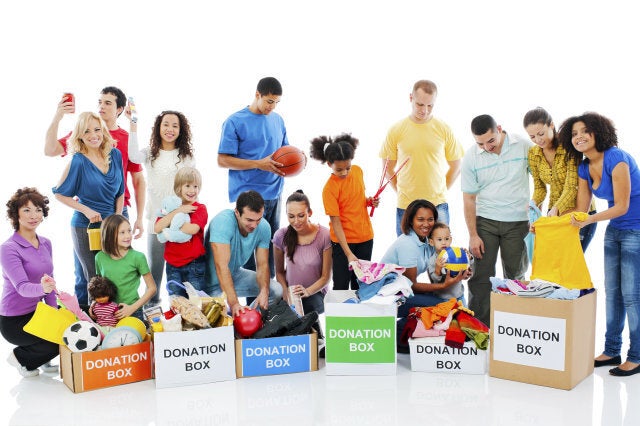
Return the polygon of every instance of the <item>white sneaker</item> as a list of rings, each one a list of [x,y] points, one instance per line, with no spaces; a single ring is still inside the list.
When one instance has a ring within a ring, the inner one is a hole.
[[[46,373],[57,373],[60,366],[51,364],[51,361],[50,361],[40,366],[40,368],[41,370]]]
[[[21,365],[15,356],[15,355],[12,349],[6,361],[11,365],[14,366],[23,377],[33,377],[39,375],[39,369],[32,370],[28,370],[25,366]]]

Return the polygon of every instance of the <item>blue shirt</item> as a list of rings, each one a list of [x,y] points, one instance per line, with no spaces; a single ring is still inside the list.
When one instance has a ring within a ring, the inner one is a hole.
[[[108,172],[104,173],[97,167],[83,154],[75,153],[72,158],[68,174],[64,182],[59,186],[52,189],[54,194],[59,194],[70,197],[77,196],[80,203],[99,213],[104,219],[115,212],[116,199],[124,193],[124,178],[121,153],[115,148],[110,151],[110,159]],[[75,210],[72,217],[71,225],[75,227],[85,227],[89,226],[89,221],[83,213]]]
[[[476,215],[488,219],[505,222],[522,221],[528,221],[528,206],[530,198],[528,164],[528,152],[532,144],[528,139],[514,135],[505,134],[505,138],[499,154],[489,153],[476,146],[469,148],[464,157],[461,170],[461,188],[464,193],[476,195]]]
[[[223,123],[222,132],[218,153],[230,155],[242,159],[258,160],[270,156],[279,148],[288,144],[285,125],[281,116],[274,112],[266,115],[262,114],[256,114],[250,111],[249,106],[233,114]],[[260,193],[265,200],[274,200],[279,198],[284,184],[284,179],[276,174],[258,169],[234,170],[229,169],[228,174],[228,189],[230,202],[235,202],[240,193],[250,190],[254,190]]]
[[[219,281],[216,270],[213,254],[210,243],[217,243],[230,245],[230,252],[231,256],[228,265],[232,274],[239,270],[249,259],[253,254],[256,248],[261,248],[268,249],[271,237],[271,229],[269,223],[265,220],[261,220],[256,229],[252,232],[244,236],[240,233],[234,210],[228,209],[219,213],[213,218],[209,224],[205,238],[206,243],[207,275],[208,273],[207,281],[214,285],[219,285]]]
[[[589,171],[589,160],[585,159],[579,164],[578,171],[579,178],[586,180],[592,192],[596,197],[607,200],[609,209],[614,205],[614,198],[612,177],[612,173],[615,166],[622,162],[626,163],[629,168],[631,186],[629,207],[626,214],[610,220],[609,225],[617,229],[640,229],[640,172],[636,163],[632,156],[616,147],[611,147],[603,152],[603,167],[600,185],[595,190]]]
[[[417,276],[427,271],[429,257],[434,255],[435,251],[433,247],[429,245],[427,241],[422,242],[412,228],[408,234],[402,234],[396,240],[387,250],[381,259],[381,263],[392,263],[407,268],[417,267]]]

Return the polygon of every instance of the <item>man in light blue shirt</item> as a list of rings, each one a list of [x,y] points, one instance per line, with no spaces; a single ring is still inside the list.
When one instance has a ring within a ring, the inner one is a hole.
[[[528,266],[528,260],[524,239],[528,232],[528,204],[530,197],[527,158],[531,142],[525,138],[505,133],[490,115],[481,115],[472,119],[471,128],[476,144],[466,151],[463,161],[461,175],[465,219],[469,234],[469,248],[476,260],[472,278],[468,281],[469,293],[469,308],[475,312],[475,316],[486,324],[490,326],[490,299],[491,285],[489,277],[495,276],[498,251],[500,254],[505,278],[523,280]]]
[[[235,209],[223,210],[212,219],[208,227],[205,238],[206,244],[207,269],[205,280],[208,284],[207,293],[215,295],[223,291],[234,316],[245,308],[238,302],[238,297],[255,297],[262,308],[266,309],[270,303],[282,297],[283,290],[281,285],[269,277],[268,253],[271,236],[269,224],[263,220],[264,200],[258,192],[250,190],[242,193],[238,196]],[[254,253],[256,261],[256,271],[245,269],[243,266]]]

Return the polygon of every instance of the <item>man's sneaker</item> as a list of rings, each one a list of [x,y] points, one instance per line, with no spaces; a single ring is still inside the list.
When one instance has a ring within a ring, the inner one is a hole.
[[[325,358],[325,339],[323,338],[318,338],[318,356],[321,358]]]
[[[13,350],[11,350],[7,360],[10,365],[14,366],[23,377],[33,377],[39,375],[39,369],[32,370],[28,370],[25,366],[21,365],[15,356]]]
[[[290,308],[284,300],[281,299],[269,306],[267,310],[263,314],[263,327],[254,334],[251,338],[264,338],[281,336],[289,330],[298,325],[302,322],[295,312]]]
[[[57,365],[52,365],[50,361],[40,366],[40,368],[41,370],[46,373],[57,373],[59,368],[59,366]]]
[[[290,336],[308,334],[310,333],[313,327],[318,321],[318,312],[312,311],[303,316],[300,320],[299,324],[294,325],[286,331],[284,335]]]

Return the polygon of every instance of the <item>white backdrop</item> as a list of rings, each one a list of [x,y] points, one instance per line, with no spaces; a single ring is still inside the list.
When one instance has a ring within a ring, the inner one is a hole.
[[[354,2],[331,0],[315,2],[275,0],[226,2],[113,0],[108,2],[30,0],[1,3],[0,56],[4,152],[0,159],[2,206],[17,187],[35,186],[50,196],[67,159],[43,157],[43,138],[62,92],[71,91],[76,94],[77,111],[96,110],[99,89],[114,84],[136,99],[140,120],[141,143],[146,143],[154,116],[164,109],[180,109],[191,121],[198,166],[205,178],[201,198],[212,215],[227,206],[227,173],[216,166],[216,152],[223,119],[251,102],[258,79],[272,74],[283,83],[284,93],[277,111],[284,117],[291,143],[307,151],[310,138],[347,131],[362,141],[354,162],[363,166],[370,195],[375,191],[382,168],[376,154],[389,126],[410,112],[408,97],[413,81],[428,77],[440,86],[435,114],[449,123],[465,148],[473,144],[468,124],[476,114],[491,113],[507,131],[522,133],[522,115],[535,106],[545,106],[557,120],[592,109],[613,118],[619,130],[621,147],[637,155],[640,149],[634,142],[640,93],[637,62],[638,28],[629,2],[549,1],[526,2],[486,0],[481,2],[385,1]],[[71,210],[53,200],[50,216],[39,231],[53,240],[58,287],[72,289],[71,247],[68,230]],[[319,193],[330,171],[312,160],[303,175],[286,180],[285,196],[300,187],[311,196],[317,222],[327,224]],[[395,196],[389,188],[373,218],[375,230],[374,259],[379,257],[394,238]],[[467,243],[458,181],[449,194],[454,238],[459,246]],[[601,244],[597,238],[589,254],[596,267],[601,260]],[[62,134],[71,129],[75,116],[66,116],[59,127]],[[12,232],[8,222],[0,228],[1,242]],[[144,239],[133,246],[145,252]],[[127,129],[126,118],[119,121]]]

